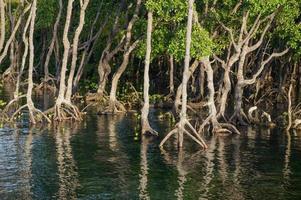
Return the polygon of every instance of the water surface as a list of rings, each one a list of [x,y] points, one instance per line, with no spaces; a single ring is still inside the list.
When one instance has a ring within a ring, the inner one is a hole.
[[[301,135],[293,134],[289,137],[279,130],[268,130],[249,128],[240,136],[235,135],[206,137],[209,148],[205,151],[201,150],[192,142],[186,138],[183,151],[178,151],[176,147],[176,138],[167,142],[164,150],[160,150],[157,145],[170,128],[167,122],[158,120],[156,116],[158,111],[154,111],[152,118],[153,126],[161,133],[158,138],[146,137],[142,138],[137,137],[135,128],[138,122],[133,115],[115,116],[104,116],[88,115],[82,123],[64,123],[57,126],[33,127],[28,128],[26,120],[12,127],[0,127],[0,199],[301,199]]]

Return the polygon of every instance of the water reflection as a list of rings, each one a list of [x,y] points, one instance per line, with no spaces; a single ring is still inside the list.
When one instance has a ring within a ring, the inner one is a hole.
[[[62,123],[55,128],[56,149],[57,153],[57,159],[59,182],[59,190],[57,196],[60,199],[75,199],[77,195],[76,194],[76,190],[79,184],[78,181],[77,167],[73,157],[72,147],[70,141],[71,135],[72,130],[76,132],[76,128],[74,128],[74,130]]]
[[[34,127],[30,129],[23,124],[19,124],[14,127],[5,127],[0,129],[0,199],[163,199],[263,199],[300,199],[301,193],[301,135],[297,133],[289,136],[278,130],[266,130],[258,128],[247,128],[241,136],[218,135],[206,138],[209,148],[205,151],[201,150],[188,139],[184,149],[178,150],[176,146],[176,139],[167,142],[165,149],[159,150],[158,145],[160,138],[142,137],[140,142],[135,139],[134,129],[137,122],[130,116],[88,116],[82,123],[64,123],[48,127]],[[161,133],[166,132],[169,127],[163,122],[156,122],[157,128]]]
[[[142,136],[140,156],[141,158],[140,167],[140,171],[139,178],[140,176],[139,193],[139,198],[142,199],[146,200],[150,199],[147,189],[148,179],[148,168],[147,153],[149,140],[146,136]]]

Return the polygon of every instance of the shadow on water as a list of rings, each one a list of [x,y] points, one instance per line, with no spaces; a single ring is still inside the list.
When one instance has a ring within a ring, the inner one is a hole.
[[[26,118],[19,123],[11,127],[1,125],[0,132],[0,199],[125,199],[301,199],[301,133],[295,133],[288,135],[278,129],[268,130],[260,128],[248,127],[241,136],[234,135],[226,136],[211,136],[206,137],[209,149],[205,151],[199,150],[198,146],[186,139],[183,151],[177,149],[176,138],[167,142],[164,150],[157,147],[159,142],[171,127],[167,121],[158,120],[159,110],[151,110],[151,121],[160,134],[159,138],[143,137],[137,140],[134,127],[139,123],[134,115],[114,116],[104,116],[88,115],[82,123],[62,123],[56,126],[51,125],[42,127],[34,126],[29,128]],[[45,107],[50,106],[48,102],[40,102],[39,107]]]

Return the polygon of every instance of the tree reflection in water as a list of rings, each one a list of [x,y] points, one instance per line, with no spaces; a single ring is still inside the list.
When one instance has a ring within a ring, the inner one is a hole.
[[[75,199],[77,195],[76,194],[76,190],[79,184],[76,164],[73,157],[72,148],[70,141],[72,129],[64,123],[61,123],[57,125],[55,135],[56,133],[56,140],[57,160],[59,180],[59,188],[58,195],[59,199]]]

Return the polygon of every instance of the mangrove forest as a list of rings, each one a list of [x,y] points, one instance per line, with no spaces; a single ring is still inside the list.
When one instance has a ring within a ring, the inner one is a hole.
[[[301,0],[295,0],[0,0],[0,199],[190,199],[301,199]]]

